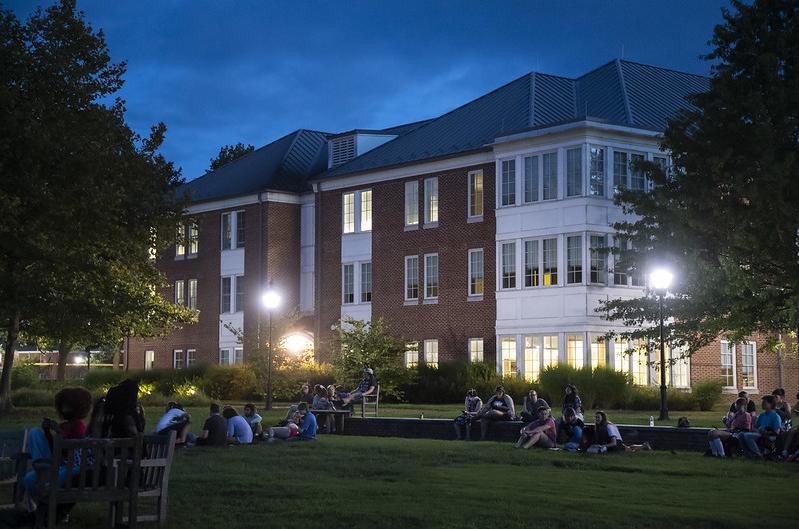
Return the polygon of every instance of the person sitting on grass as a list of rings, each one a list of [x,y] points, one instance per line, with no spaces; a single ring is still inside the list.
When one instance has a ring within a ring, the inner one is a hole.
[[[531,388],[528,392],[523,401],[523,405],[521,413],[521,419],[525,422],[531,422],[539,419],[538,413],[538,409],[542,406],[549,408],[549,404],[543,399],[538,397],[537,391]]]
[[[465,440],[470,440],[471,434],[471,428],[472,422],[482,408],[482,401],[478,395],[476,389],[468,389],[464,403],[464,408],[460,415],[454,419],[454,427],[457,441],[461,439],[461,425],[465,430]]]
[[[725,452],[724,443],[733,438],[738,438],[740,433],[752,431],[752,416],[747,410],[747,398],[739,398],[736,402],[736,412],[730,421],[729,419],[727,429],[713,429],[708,434],[708,440],[711,454],[716,457],[725,457]]]
[[[586,451],[588,453],[598,453],[628,451],[633,452],[652,449],[648,442],[636,445],[624,445],[622,437],[618,428],[615,424],[609,421],[605,412],[600,410],[595,413],[595,421],[592,438],[590,445]]]
[[[567,384],[564,390],[565,394],[562,405],[562,411],[569,407],[573,409],[578,419],[583,420],[583,409],[582,402],[575,385],[571,384]]]
[[[583,435],[583,431],[585,427],[583,421],[577,417],[573,408],[567,407],[563,413],[563,419],[558,426],[558,436],[562,435],[565,439],[564,450],[572,452],[578,451],[582,442]]]
[[[256,406],[252,403],[246,403],[243,408],[244,418],[247,422],[252,430],[254,439],[261,439],[263,436],[263,430],[262,417],[257,413]]]
[[[363,400],[363,397],[373,394],[376,390],[376,385],[377,385],[373,370],[368,367],[364,369],[362,379],[355,390],[353,392],[341,396],[343,406],[348,406],[354,402],[359,402]]]
[[[244,445],[252,444],[253,438],[253,433],[252,429],[245,419],[239,415],[236,409],[231,406],[225,406],[222,413],[223,417],[227,420],[227,429],[226,434],[228,443]]]
[[[771,441],[775,441],[782,431],[782,422],[778,413],[774,410],[775,400],[773,395],[767,395],[762,398],[762,407],[763,411],[757,418],[755,424],[755,431],[751,432],[746,432],[741,434],[745,447],[749,455],[761,459],[763,455],[758,445],[758,441],[763,437]]]
[[[298,405],[298,412],[300,416],[299,434],[296,438],[300,440],[312,440],[316,438],[317,429],[318,427],[315,415],[309,410],[308,404],[303,402]]]
[[[547,449],[554,448],[556,444],[557,432],[555,421],[550,415],[550,408],[547,406],[540,406],[537,411],[538,419],[524,426],[520,431],[520,436],[515,446],[517,448],[523,448],[527,449],[534,446]]]
[[[490,424],[495,421],[512,421],[515,417],[515,409],[513,400],[510,396],[506,394],[504,387],[498,385],[495,390],[495,394],[488,400],[480,412],[479,415],[481,430],[481,440],[485,440]]]
[[[174,401],[171,401],[167,404],[165,412],[156,424],[155,432],[159,435],[167,435],[172,431],[176,431],[176,446],[184,446],[193,442],[193,436],[189,435],[190,422],[191,416],[184,411],[183,407]]]
[[[285,426],[280,426],[270,427],[266,433],[266,440],[271,443],[277,440],[287,440],[299,436],[299,428],[298,424],[300,421],[300,415],[299,411],[295,411],[293,415],[288,420]]]
[[[199,446],[207,446],[222,447],[227,446],[227,427],[226,420],[220,414],[220,409],[219,405],[215,403],[211,403],[209,407],[209,416],[204,423],[202,432],[195,442]]]

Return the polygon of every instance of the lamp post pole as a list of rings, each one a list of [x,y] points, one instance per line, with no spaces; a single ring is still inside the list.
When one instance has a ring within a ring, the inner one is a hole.
[[[273,354],[272,331],[272,309],[269,309],[269,329],[268,338],[269,342],[267,366],[267,385],[266,406],[266,410],[271,410],[273,401],[272,390],[272,374]]]
[[[664,326],[663,303],[663,299],[665,291],[661,290],[659,293],[659,305],[660,327],[660,412],[659,421],[668,421],[669,417],[667,404],[666,381],[666,362],[665,349]]]

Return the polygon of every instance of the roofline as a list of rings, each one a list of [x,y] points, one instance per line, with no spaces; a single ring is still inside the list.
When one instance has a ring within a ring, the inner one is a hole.
[[[382,129],[353,129],[348,131],[327,135],[328,139],[333,139],[350,135],[357,134],[382,135],[385,136],[399,136],[396,134],[387,133]]]
[[[190,215],[235,208],[258,203],[259,199],[268,202],[278,202],[294,204],[303,204],[303,196],[313,194],[311,189],[301,192],[291,192],[282,190],[268,189],[262,190],[222,197],[212,198],[204,200],[190,202],[186,209],[186,213]]]
[[[614,62],[621,63],[635,64],[635,65],[667,71],[684,75],[688,75],[708,80],[711,77],[675,69],[640,62],[617,58],[607,62],[577,77],[573,78],[574,81],[579,80],[588,75],[601,69],[606,67]]]
[[[655,130],[616,124],[594,120],[588,120],[581,118],[579,120],[562,123],[556,125],[536,128],[496,137],[493,143],[489,144],[488,147],[492,147],[500,144],[557,133],[580,128],[589,128],[607,131],[618,132],[641,136],[656,137],[661,136],[664,132]]]

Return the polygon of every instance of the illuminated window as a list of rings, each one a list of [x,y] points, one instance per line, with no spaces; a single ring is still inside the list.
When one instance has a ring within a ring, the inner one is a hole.
[[[742,367],[741,371],[742,379],[743,388],[753,388],[757,386],[755,369],[756,361],[756,351],[755,344],[751,342],[745,342],[738,345],[741,351],[741,359]]]
[[[606,236],[602,235],[590,235],[590,282],[596,284],[605,284],[607,280],[607,254],[604,250],[606,246]]]
[[[415,226],[419,224],[419,196],[418,181],[405,182],[405,226]]]
[[[470,362],[475,363],[484,362],[484,342],[483,338],[470,338],[468,341],[469,356]]]
[[[736,388],[735,374],[734,347],[726,341],[722,341],[720,345],[721,359],[721,377],[725,387],[732,388]]]
[[[541,342],[540,337],[534,336],[525,336],[524,351],[524,370],[523,375],[526,381],[538,380],[540,376]]]
[[[468,217],[481,217],[483,214],[483,202],[484,198],[483,181],[483,173],[481,170],[468,173],[469,187],[469,197],[468,201],[469,205],[468,212]]]
[[[543,169],[542,173],[543,187],[543,191],[542,196],[543,200],[558,199],[557,154],[557,153],[548,153],[541,156]]]
[[[614,338],[614,368],[618,371],[629,373],[630,358],[627,353],[628,349],[628,345],[626,340],[618,338]]]
[[[176,258],[184,258],[186,249],[185,242],[185,234],[183,225],[179,225],[176,229],[176,246],[175,244],[176,252]]]
[[[681,388],[686,388],[690,387],[689,365],[689,357],[684,354],[684,350],[673,346],[670,351],[671,364],[668,369],[668,376],[667,377],[672,387]]]
[[[150,370],[154,368],[154,351],[152,350],[145,351],[144,369],[146,370]]]
[[[405,300],[417,300],[419,297],[419,260],[418,256],[405,256]]]
[[[524,269],[525,273],[524,282],[524,287],[530,287],[539,286],[539,254],[538,249],[539,245],[539,241],[535,240],[528,240],[524,242]]]
[[[174,349],[173,352],[173,367],[176,369],[180,369],[184,368],[184,357],[182,349]]]
[[[350,192],[343,194],[343,233],[355,233],[355,192]]]
[[[501,162],[501,205],[506,206],[515,205],[516,201],[516,189],[515,166],[515,159],[505,160]]]
[[[360,231],[372,231],[372,190],[365,190],[360,192],[361,210],[361,214]]]
[[[581,148],[576,148],[566,150],[566,182],[567,186],[566,195],[570,197],[582,195],[582,166],[581,161],[582,153]]]
[[[424,351],[425,363],[427,366],[437,368],[439,364],[438,360],[439,348],[438,339],[433,339],[429,340],[424,340]]]
[[[605,340],[599,336],[593,336],[591,339],[591,367],[593,368],[604,367],[606,363],[606,355]]]
[[[188,308],[193,309],[197,309],[197,288],[198,284],[197,279],[188,279]]]
[[[405,366],[408,368],[413,368],[417,367],[418,363],[419,353],[418,342],[410,342],[406,344],[405,357]]]
[[[543,249],[543,273],[544,271],[543,282],[543,286],[553,286],[558,284],[558,267],[557,244],[557,239],[545,239],[542,241]]]
[[[595,147],[591,147],[590,152],[590,175],[589,179],[590,189],[590,194],[594,196],[605,196],[605,151],[603,148]]]
[[[425,179],[424,184],[425,208],[425,217],[424,221],[426,225],[438,223],[439,219],[439,202],[438,179],[437,177]]]
[[[649,353],[646,343],[642,340],[637,340],[639,341],[629,343],[632,351],[631,356],[632,373],[634,383],[640,385],[647,385],[649,382]]]
[[[506,242],[501,244],[502,288],[505,289],[511,289],[516,287],[516,245],[515,240],[511,242]]]
[[[501,338],[502,377],[517,375],[516,340],[515,335]]]
[[[558,335],[548,335],[542,337],[543,345],[542,354],[543,352],[542,363],[544,368],[557,366],[559,362],[558,341]]]
[[[198,248],[199,236],[197,223],[193,223],[189,224],[189,245],[188,252],[189,256],[196,256],[198,253]]]
[[[177,280],[174,285],[175,299],[175,304],[180,305],[184,305],[186,300],[185,297],[185,284],[183,280]]]
[[[571,284],[580,283],[582,282],[582,237],[578,235],[579,236],[571,236],[567,237],[567,283]]]
[[[469,295],[476,296],[482,296],[484,293],[484,253],[483,249],[474,249],[468,251],[469,263],[468,261],[469,275]]]
[[[439,262],[438,254],[429,254],[425,256],[425,267],[424,271],[425,289],[425,299],[433,299],[438,298],[439,292]]]
[[[524,203],[531,203],[539,200],[539,160],[538,156],[529,156],[524,158]]]
[[[576,368],[582,368],[584,363],[584,350],[583,335],[567,335],[567,361],[570,366]]]

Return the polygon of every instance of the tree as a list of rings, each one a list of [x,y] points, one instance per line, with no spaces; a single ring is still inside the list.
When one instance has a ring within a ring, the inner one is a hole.
[[[712,40],[715,50],[704,58],[713,62],[709,90],[691,98],[698,110],[681,114],[669,122],[662,143],[663,150],[672,153],[672,168],[667,171],[652,164],[641,164],[655,185],[650,193],[624,191],[617,200],[634,217],[615,226],[621,236],[630,240],[633,249],[620,251],[621,267],[631,273],[642,273],[661,263],[672,269],[676,280],[663,310],[673,318],[666,327],[671,343],[685,346],[688,354],[724,335],[735,343],[755,333],[763,333],[775,341],[796,334],[799,327],[799,91],[799,2],[795,0],[757,0],[750,5],[733,0],[734,12],[724,10],[724,23],[716,26]],[[611,301],[604,306],[608,317],[640,328],[624,334],[632,339],[657,337],[657,303],[652,295],[637,299]]]
[[[214,158],[210,160],[210,166],[207,172],[213,171],[241,157],[254,151],[254,146],[250,144],[246,145],[240,142],[234,145],[226,145],[220,148],[218,155]]]
[[[124,121],[125,107],[120,99],[104,104],[122,86],[125,63],[112,63],[102,31],[94,31],[76,10],[74,0],[64,0],[44,10],[37,9],[23,25],[11,11],[0,10],[0,220],[0,324],[4,333],[5,355],[0,387],[0,412],[10,406],[11,374],[15,345],[23,334],[28,339],[42,337],[67,343],[118,342],[126,333],[153,334],[192,320],[193,313],[168,302],[156,289],[167,285],[151,257],[151,250],[165,250],[174,241],[175,225],[182,220],[185,200],[176,193],[182,181],[179,172],[158,151],[165,134],[165,125],[157,124],[145,138],[134,133]]]

